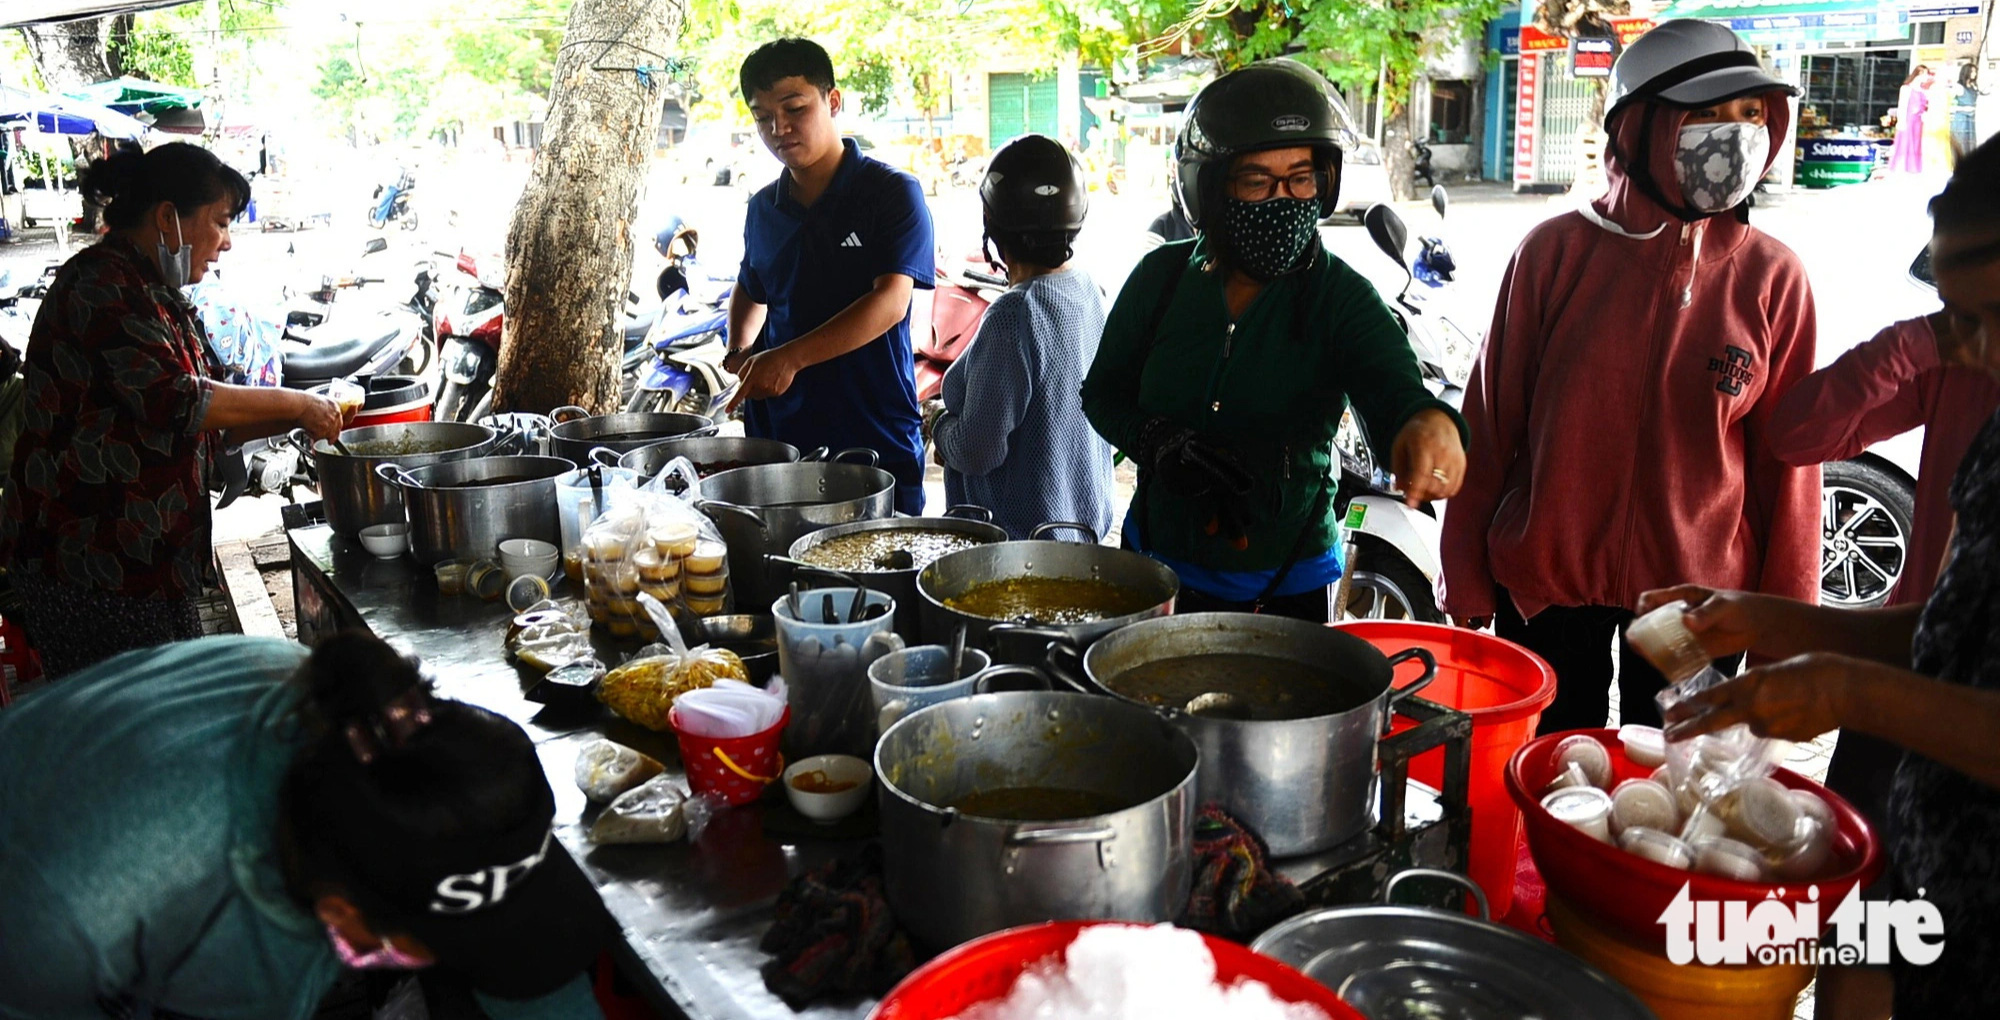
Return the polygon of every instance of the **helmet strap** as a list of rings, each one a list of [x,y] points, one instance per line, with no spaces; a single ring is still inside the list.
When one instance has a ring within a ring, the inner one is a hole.
[[[981,253],[989,268],[996,272],[1005,272],[1005,265],[996,258],[992,248],[990,232],[982,230]]]

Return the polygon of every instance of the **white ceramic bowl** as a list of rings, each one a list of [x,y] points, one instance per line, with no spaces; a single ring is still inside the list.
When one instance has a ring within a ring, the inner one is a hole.
[[[539,540],[518,538],[505,540],[499,543],[500,560],[509,580],[522,576],[534,576],[546,579],[551,578],[559,568],[561,563],[560,550],[554,544]]]
[[[829,754],[809,757],[793,763],[783,772],[782,780],[787,798],[799,813],[819,824],[830,824],[853,813],[861,807],[871,793],[873,774],[871,766],[860,758],[845,755]],[[817,793],[800,789],[797,784],[800,777],[808,773],[821,773],[830,784],[853,784],[835,792]]]
[[[409,524],[400,522],[394,522],[364,527],[359,533],[359,540],[366,550],[380,559],[394,559],[404,554],[409,548]]]

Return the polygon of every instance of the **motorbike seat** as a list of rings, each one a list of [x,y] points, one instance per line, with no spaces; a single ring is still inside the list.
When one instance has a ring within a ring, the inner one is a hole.
[[[656,304],[646,310],[632,315],[626,319],[623,327],[622,348],[625,352],[629,352],[642,344],[646,336],[661,315],[662,305]]]
[[[338,325],[324,325],[297,332],[311,344],[303,349],[287,349],[283,355],[282,372],[288,386],[328,381],[352,374],[365,366],[372,357],[402,334],[394,323],[370,324],[358,332],[352,329],[344,330]]]

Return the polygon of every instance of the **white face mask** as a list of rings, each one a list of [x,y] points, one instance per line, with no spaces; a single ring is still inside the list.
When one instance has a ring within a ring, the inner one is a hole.
[[[1704,213],[1719,213],[1735,207],[1747,198],[1764,173],[1770,144],[1769,133],[1763,125],[1741,122],[1720,122],[1683,126],[1679,133],[1675,162],[1676,177],[1687,206]]]
[[[177,211],[170,204],[169,208],[174,217],[174,230],[177,248],[170,251],[165,243],[164,234],[156,243],[156,261],[167,285],[175,289],[184,288],[189,284],[192,264],[192,245],[185,244]]]

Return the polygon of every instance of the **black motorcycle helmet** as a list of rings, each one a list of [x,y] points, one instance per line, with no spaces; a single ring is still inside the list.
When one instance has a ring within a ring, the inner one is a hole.
[[[1038,133],[1018,137],[1001,147],[990,160],[979,187],[986,237],[1034,256],[1034,261],[1059,266],[1073,255],[1071,244],[1084,223],[1089,203],[1087,187],[1079,162],[1060,142]]]
[[[1221,196],[1222,182],[1234,157],[1249,152],[1298,146],[1310,146],[1329,184],[1319,197],[1321,216],[1332,215],[1337,205],[1343,143],[1351,141],[1327,97],[1328,82],[1315,71],[1289,58],[1265,60],[1222,75],[1202,88],[1190,102],[1174,146],[1174,194],[1186,216],[1197,229],[1204,229],[1206,208]]]

